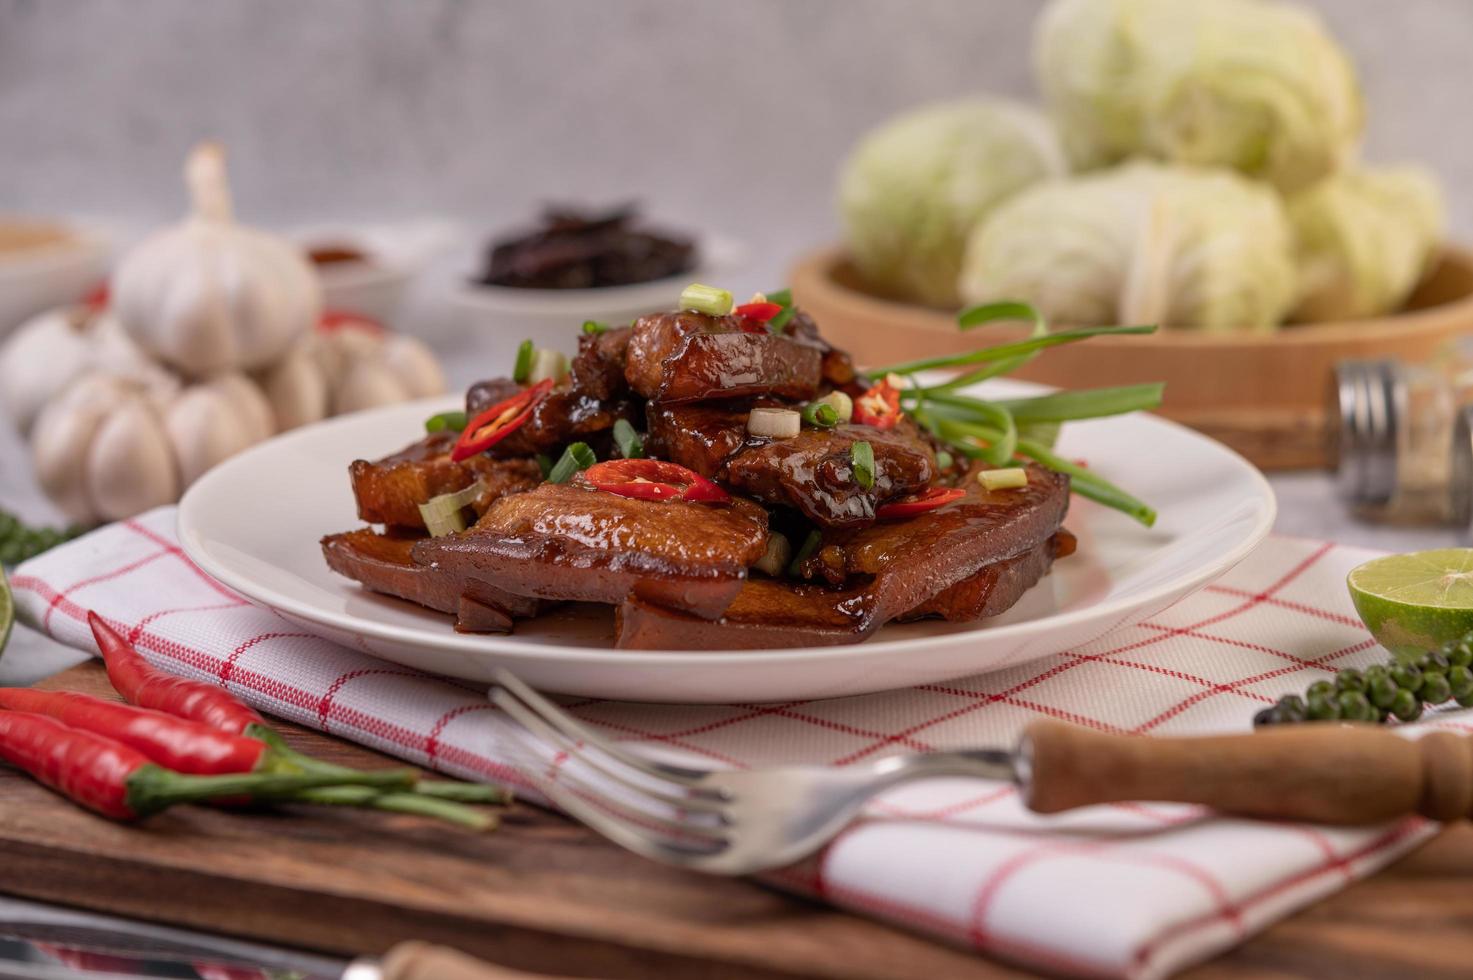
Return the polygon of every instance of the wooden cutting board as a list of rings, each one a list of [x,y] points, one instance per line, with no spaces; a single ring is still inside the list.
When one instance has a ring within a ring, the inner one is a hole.
[[[194,807],[176,809],[135,826],[121,826],[82,812],[10,769],[0,771],[0,889],[13,895],[342,955],[381,953],[400,940],[420,939],[447,944],[510,967],[588,977],[694,976],[716,978],[994,978],[1026,975],[906,932],[790,897],[749,882],[708,877],[670,869],[636,858],[557,816],[524,805],[511,808],[498,832],[479,836],[410,816],[306,807],[279,812],[234,813]],[[1473,831],[1460,826],[1381,875],[1287,920],[1227,956],[1188,974],[1204,978],[1279,975],[1468,976],[1473,952]],[[336,739],[281,725],[297,748],[347,765],[387,764],[383,757]],[[87,663],[41,685],[111,695],[101,667]]]

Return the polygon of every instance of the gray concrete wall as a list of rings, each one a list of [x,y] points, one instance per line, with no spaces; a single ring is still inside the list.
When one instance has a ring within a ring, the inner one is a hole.
[[[443,213],[485,230],[526,216],[538,199],[572,197],[603,201],[638,195],[657,212],[696,227],[725,229],[758,248],[757,270],[778,274],[792,254],[834,235],[832,176],[850,143],[886,115],[913,103],[985,90],[1025,96],[1031,89],[1027,49],[1036,2],[1017,0],[232,0],[0,0],[0,210],[73,211],[150,224],[180,208],[179,161],[188,145],[207,134],[227,141],[241,212],[282,223],[332,217],[369,220]],[[1425,159],[1449,184],[1457,235],[1473,239],[1473,164],[1473,2],[1465,0],[1314,0],[1360,65],[1369,104],[1368,157]]]

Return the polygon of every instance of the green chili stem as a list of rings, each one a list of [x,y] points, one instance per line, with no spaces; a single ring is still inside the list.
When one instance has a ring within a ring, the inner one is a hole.
[[[323,805],[365,807],[392,812],[406,813],[429,817],[478,831],[494,829],[498,822],[494,815],[473,809],[455,801],[414,793],[400,792],[382,793],[367,787],[342,785],[305,790],[293,797],[294,801]]]
[[[293,773],[261,772],[215,775],[188,775],[175,772],[150,764],[137,769],[127,780],[127,804],[142,816],[176,804],[201,802],[238,797],[267,801],[289,799],[304,790],[343,784],[344,776],[334,773]],[[354,772],[352,779],[354,784],[373,788],[378,791],[411,787],[416,776],[412,769],[397,768],[365,772]]]

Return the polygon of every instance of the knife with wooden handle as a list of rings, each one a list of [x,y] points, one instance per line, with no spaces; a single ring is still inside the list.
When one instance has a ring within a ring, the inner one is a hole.
[[[1439,730],[1413,740],[1374,725],[1314,723],[1263,730],[1250,735],[1161,738],[1108,734],[1053,721],[1031,723],[1011,764],[1027,806],[1044,814],[1095,804],[1131,801],[1165,801],[1201,804],[1231,815],[1348,825],[1376,823],[1414,814],[1442,822],[1473,817],[1473,739]]]

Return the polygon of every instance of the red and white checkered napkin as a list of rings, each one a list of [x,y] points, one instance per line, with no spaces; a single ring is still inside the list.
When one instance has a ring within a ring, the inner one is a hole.
[[[1217,819],[1192,806],[1110,805],[1047,819],[1026,812],[1009,786],[957,780],[915,785],[889,794],[819,857],[775,877],[777,883],[992,954],[1056,973],[1157,978],[1230,946],[1258,928],[1390,861],[1433,831],[1418,819],[1362,831]],[[1383,656],[1353,615],[1343,582],[1348,569],[1369,557],[1364,551],[1301,540],[1273,538],[1222,580],[1142,624],[1032,664],[946,683],[842,700],[765,705],[667,706],[580,700],[570,705],[579,717],[628,742],[728,767],[801,762],[844,765],[894,752],[1010,744],[1038,713],[1110,731],[1169,734],[1247,729],[1254,711],[1340,666],[1372,664]],[[457,775],[524,781],[509,765],[509,723],[474,689],[438,680],[313,637],[270,613],[248,605],[199,571],[178,550],[171,507],[96,532],[22,565],[12,582],[23,619],[71,646],[92,648],[83,617],[89,607],[123,627],[152,661],[178,673],[219,681],[261,709]],[[1436,723],[1463,728],[1455,714]]]

